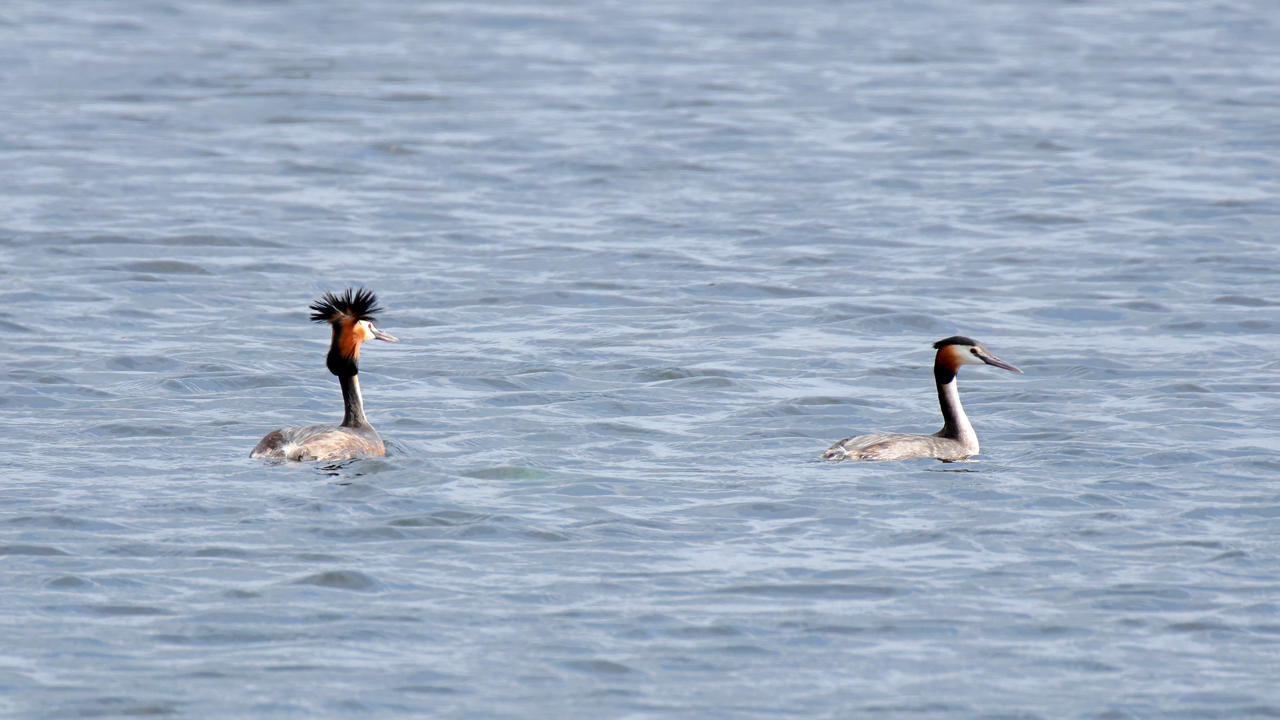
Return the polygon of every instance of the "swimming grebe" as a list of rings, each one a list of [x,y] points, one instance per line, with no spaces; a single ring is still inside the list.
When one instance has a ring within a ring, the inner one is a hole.
[[[872,434],[847,438],[835,444],[822,455],[825,460],[895,460],[917,458],[934,458],[947,462],[961,460],[980,452],[977,437],[962,407],[956,384],[956,373],[961,364],[986,364],[1021,373],[1020,369],[995,357],[979,342],[963,336],[953,336],[938,341],[932,345],[937,351],[933,368],[944,424],[942,429],[931,435],[905,434]]]
[[[340,381],[345,408],[344,418],[340,425],[313,425],[275,430],[263,437],[250,454],[254,458],[324,461],[335,461],[358,457],[381,456],[386,455],[384,443],[365,417],[358,379],[358,362],[361,343],[373,339],[397,343],[396,338],[375,328],[371,320],[381,310],[373,293],[365,289],[348,289],[341,294],[326,293],[321,299],[310,305],[312,322],[329,322],[332,326],[332,338],[327,357],[327,367]]]

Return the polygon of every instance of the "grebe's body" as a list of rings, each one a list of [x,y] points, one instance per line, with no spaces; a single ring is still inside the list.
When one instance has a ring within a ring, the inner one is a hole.
[[[340,376],[348,412],[341,425],[322,424],[285,428],[273,431],[262,438],[252,452],[250,457],[304,461],[336,461],[359,457],[380,457],[386,454],[384,442],[363,415],[358,380],[354,375],[349,378]],[[354,396],[354,401],[346,399]]]
[[[305,461],[336,461],[359,457],[385,456],[385,444],[365,417],[358,378],[359,346],[372,338],[395,343],[397,339],[375,328],[372,320],[381,310],[374,295],[366,289],[349,289],[342,294],[327,293],[310,307],[312,322],[329,322],[332,327],[332,339],[327,358],[328,370],[339,378],[345,407],[344,419],[340,425],[314,425],[284,428],[270,432],[260,440],[251,453],[252,458],[283,459]]]
[[[936,342],[933,346],[937,351],[933,368],[944,424],[941,430],[931,435],[905,434],[871,434],[847,438],[835,444],[822,455],[825,460],[896,460],[916,458],[933,458],[946,462],[962,460],[978,453],[979,447],[977,436],[962,407],[956,383],[956,374],[961,364],[986,364],[1017,372],[1023,372],[1016,367],[997,358],[978,342],[964,336],[953,336]]]

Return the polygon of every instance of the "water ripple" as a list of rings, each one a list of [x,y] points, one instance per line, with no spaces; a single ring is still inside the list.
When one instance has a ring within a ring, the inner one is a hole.
[[[984,3],[837,4],[557,3],[370,3],[12,4],[0,25],[4,133],[0,140],[0,335],[3,339],[0,552],[5,560],[0,715],[27,718],[163,714],[202,717],[1061,717],[1274,716],[1276,477],[1279,258],[1274,24],[1249,3]],[[365,345],[360,368],[365,410],[390,447],[379,460],[262,464],[246,456],[267,429],[342,418],[340,388],[323,363],[330,330],[308,322],[308,302],[349,284],[373,288],[387,308],[378,321],[402,343]],[[970,334],[1027,371],[1021,377],[968,366],[958,380],[984,452],[970,463],[822,463],[821,449],[853,432],[940,428],[930,342]]]

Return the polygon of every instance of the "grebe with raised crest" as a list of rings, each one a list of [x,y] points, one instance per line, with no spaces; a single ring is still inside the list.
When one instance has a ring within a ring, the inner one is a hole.
[[[361,457],[380,457],[386,454],[384,442],[365,417],[358,378],[358,365],[361,343],[374,339],[397,343],[396,338],[376,328],[373,324],[374,316],[382,311],[374,294],[368,290],[349,288],[342,294],[327,293],[310,306],[312,322],[328,322],[332,327],[332,336],[327,358],[327,368],[339,379],[345,407],[344,418],[340,425],[314,425],[284,428],[270,432],[260,440],[251,453],[252,458],[282,459],[304,461],[335,461]]]
[[[912,434],[871,434],[847,438],[831,446],[821,457],[830,460],[896,460],[918,458],[933,458],[946,462],[962,460],[978,453],[979,447],[977,436],[962,407],[956,383],[956,374],[961,364],[985,364],[1020,373],[1020,369],[997,358],[980,343],[964,336],[953,336],[938,341],[932,345],[937,351],[933,368],[944,424],[943,428],[932,435]]]

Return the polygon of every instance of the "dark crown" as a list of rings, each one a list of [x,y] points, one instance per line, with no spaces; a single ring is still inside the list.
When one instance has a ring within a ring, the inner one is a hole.
[[[353,321],[372,320],[376,314],[382,312],[383,308],[378,306],[376,296],[369,290],[362,288],[348,288],[341,294],[326,293],[318,300],[309,306],[313,312],[309,318],[314,322],[332,322],[344,316],[352,318]]]
[[[940,349],[946,346],[953,345],[957,345],[978,346],[978,342],[968,337],[956,335],[935,342],[932,346],[935,349]]]

